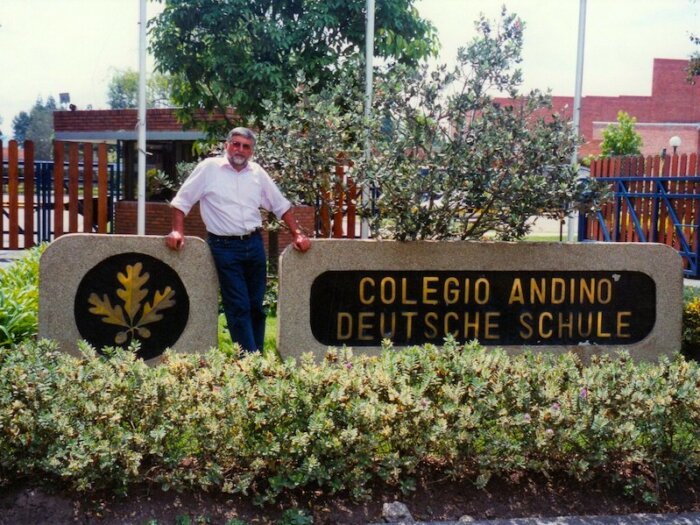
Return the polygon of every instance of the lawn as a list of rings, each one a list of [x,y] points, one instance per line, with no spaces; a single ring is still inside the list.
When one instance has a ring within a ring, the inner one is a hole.
[[[277,327],[277,320],[276,316],[268,316],[267,318],[265,336],[264,349],[264,353],[277,353],[276,341]],[[218,321],[218,338],[219,348],[227,352],[233,352],[233,346],[230,335],[227,328],[225,316],[220,313]]]

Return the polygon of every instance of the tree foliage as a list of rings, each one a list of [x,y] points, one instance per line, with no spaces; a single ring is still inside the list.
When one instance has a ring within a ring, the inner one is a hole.
[[[640,155],[642,144],[642,138],[635,130],[636,118],[631,116],[623,111],[619,111],[617,117],[617,124],[609,124],[602,134],[603,138],[601,145],[601,154],[606,157],[620,155]]]
[[[688,81],[695,84],[695,77],[700,76],[700,49],[699,49],[690,55],[689,64],[687,69],[688,77]],[[695,35],[691,35],[690,38],[691,42],[700,48],[700,40],[700,36]]]
[[[109,82],[107,100],[111,109],[119,109],[134,108],[138,107],[139,73],[133,69],[117,70]],[[148,76],[146,88],[146,103],[148,108],[159,107],[166,107],[170,106],[171,95],[170,90],[170,76],[156,73]]]
[[[298,74],[302,71],[307,78],[316,80],[315,88],[319,90],[333,83],[339,67],[360,52],[365,40],[365,0],[356,0],[171,0],[151,24],[152,49],[159,71],[174,75],[173,99],[181,108],[180,117],[184,123],[191,124],[195,109],[203,108],[224,117],[228,108],[234,108],[245,123],[252,124],[260,120],[265,112],[263,101],[281,96],[288,101],[293,100]],[[380,57],[406,63],[413,63],[435,51],[437,44],[435,30],[429,22],[420,18],[414,6],[415,0],[384,0],[378,3],[375,18],[376,35],[375,54]],[[222,122],[199,123],[212,134],[219,134],[234,123],[226,120]]]
[[[550,96],[537,91],[520,95],[521,72],[514,66],[519,62],[524,27],[518,18],[504,11],[497,26],[482,17],[476,25],[480,35],[458,53],[458,65],[453,71],[444,66],[434,70],[396,66],[378,76],[375,88],[374,120],[363,123],[358,83],[347,70],[333,88],[315,95],[308,85],[299,86],[296,103],[270,107],[259,149],[279,174],[288,191],[302,195],[307,204],[324,198],[328,177],[335,165],[335,156],[340,150],[355,165],[351,175],[376,198],[365,210],[374,238],[387,237],[403,240],[426,239],[477,239],[488,233],[503,239],[520,238],[529,231],[528,218],[537,215],[562,216],[574,205],[589,210],[600,194],[594,182],[581,183],[570,161],[578,139],[568,121],[551,112]],[[371,156],[366,161],[361,153],[366,130],[371,134]],[[491,93],[501,93],[510,97],[510,104],[496,105]]]
[[[52,145],[53,137],[53,113],[57,108],[55,100],[52,96],[49,96],[45,104],[41,98],[38,98],[29,113],[22,111],[13,119],[13,131],[16,139],[21,145],[26,139],[34,142],[35,160],[50,160],[53,156],[53,149]]]
[[[21,111],[18,115],[16,115],[12,122],[14,138],[20,143],[24,143],[25,139],[31,120],[29,113],[25,111]]]
[[[318,92],[314,92],[315,84],[300,78],[294,103],[286,104],[281,96],[274,101],[266,101],[263,106],[266,112],[258,142],[257,152],[260,160],[288,197],[301,203],[319,206],[326,205],[332,215],[337,204],[331,193],[336,184],[335,169],[337,163],[353,163],[355,172],[362,171],[362,152],[365,124],[363,114],[364,102],[358,72],[364,70],[353,62],[338,72],[336,83]]]
[[[457,65],[452,71],[443,66],[433,71],[424,68],[417,72],[405,70],[379,84],[378,112],[389,125],[377,129],[368,182],[377,190],[376,209],[370,223],[374,236],[388,236],[403,240],[428,239],[478,239],[488,234],[506,240],[523,237],[529,231],[528,218],[541,215],[561,217],[576,202],[582,203],[584,189],[589,200],[596,196],[595,188],[578,184],[576,167],[571,165],[571,157],[578,140],[568,120],[552,113],[550,95],[535,91],[522,95],[518,90],[523,77],[516,66],[521,60],[524,23],[504,9],[497,24],[482,17],[476,24],[478,36],[458,52]],[[491,94],[501,94],[511,98],[507,104],[496,104]]]

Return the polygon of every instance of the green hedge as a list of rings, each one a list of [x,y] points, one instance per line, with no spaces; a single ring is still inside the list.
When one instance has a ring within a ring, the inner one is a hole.
[[[57,351],[49,341],[0,350],[0,473],[7,480],[20,476],[61,481],[80,491],[107,489],[126,492],[132,484],[149,481],[177,489],[201,489],[252,494],[261,501],[275,500],[281,493],[302,487],[330,493],[348,491],[357,498],[366,495],[374,482],[392,483],[408,491],[426,469],[469,479],[484,487],[491,476],[519,472],[569,475],[582,480],[603,479],[652,502],[662,490],[697,475],[700,423],[700,372],[697,365],[680,357],[654,364],[634,362],[624,355],[596,358],[585,368],[574,356],[521,355],[514,357],[473,344],[464,347],[448,341],[444,347],[386,348],[379,358],[353,357],[348,350],[331,350],[319,365],[308,357],[297,363],[256,355],[235,361],[216,350],[203,355],[166,355],[162,366],[149,367],[121,349],[105,360],[84,346],[85,358],[74,358]]]
[[[0,269],[0,347],[7,347],[36,336],[38,323],[38,301],[39,259],[46,245],[41,246],[27,251],[25,256],[5,268]]]
[[[472,480],[483,487],[491,476],[519,472],[569,475],[582,480],[601,478],[651,502],[664,490],[695,476],[699,468],[700,384],[699,366],[680,357],[655,363],[633,363],[626,355],[598,357],[585,367],[572,356],[523,355],[514,357],[474,344],[462,347],[449,340],[444,347],[387,348],[379,358],[353,357],[348,350],[330,350],[323,363],[280,361],[273,354],[236,360],[226,350],[191,356],[166,355],[163,366],[148,367],[127,351],[117,350],[106,360],[84,345],[85,358],[77,359],[57,351],[49,341],[35,343],[39,248],[0,273],[0,352],[0,478],[9,481],[19,476],[61,481],[82,492],[105,489],[126,492],[132,484],[149,481],[168,487],[251,493],[261,501],[273,500],[289,489],[311,488],[330,493],[348,491],[360,498],[378,480],[409,490],[426,469]],[[699,344],[700,301],[687,294],[684,312],[684,349],[689,356]]]

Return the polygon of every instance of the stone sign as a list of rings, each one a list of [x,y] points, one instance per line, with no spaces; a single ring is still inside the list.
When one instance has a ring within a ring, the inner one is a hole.
[[[137,340],[140,346],[139,356],[146,360],[156,359],[168,348],[184,352],[204,351],[217,344],[218,290],[215,269],[206,243],[197,237],[187,237],[185,249],[176,252],[167,249],[162,236],[138,236],[73,234],[60,237],[47,248],[40,261],[39,312],[39,337],[57,340],[63,350],[76,355],[78,339],[86,340],[99,351],[106,346],[127,346]]]
[[[278,348],[283,355],[297,355],[310,350],[321,356],[328,346],[348,346],[371,353],[377,352],[383,339],[390,339],[395,346],[441,343],[449,333],[461,342],[478,339],[482,344],[500,346],[515,351],[530,347],[559,352],[571,350],[585,357],[599,351],[626,347],[634,357],[650,359],[679,349],[682,308],[682,269],[680,256],[668,246],[644,244],[591,244],[448,242],[334,241],[316,240],[311,251],[302,255],[287,249],[280,264],[280,283]]]

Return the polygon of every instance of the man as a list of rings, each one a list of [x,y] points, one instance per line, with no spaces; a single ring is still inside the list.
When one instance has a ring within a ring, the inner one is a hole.
[[[264,208],[283,220],[292,232],[294,248],[305,253],[311,246],[310,240],[300,229],[291,209],[291,204],[282,194],[265,170],[256,163],[250,160],[254,152],[256,136],[249,128],[237,127],[228,133],[223,157],[208,158],[198,164],[172,201],[172,231],[166,238],[166,246],[177,251],[184,246],[184,218],[196,202],[200,201],[200,212],[208,232],[208,242],[217,270],[226,318],[233,342],[237,343],[247,352],[263,350],[265,318],[263,303],[266,285],[266,259],[261,232],[262,223],[259,208]]]

